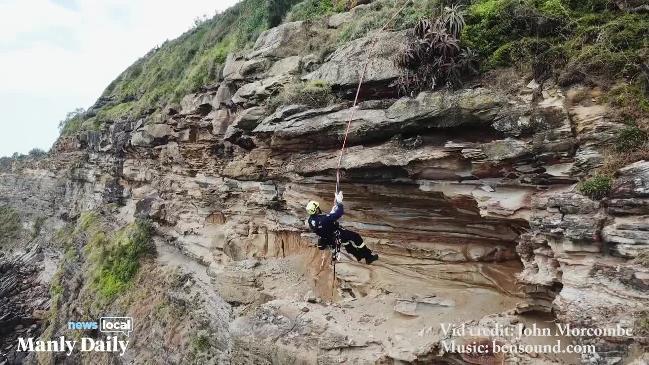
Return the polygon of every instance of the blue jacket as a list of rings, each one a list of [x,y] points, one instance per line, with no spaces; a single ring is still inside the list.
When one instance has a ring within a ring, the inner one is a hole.
[[[310,215],[307,221],[309,226],[312,231],[322,238],[329,239],[333,238],[334,233],[339,229],[339,225],[337,221],[344,213],[344,209],[342,204],[336,203],[329,214],[316,214]]]

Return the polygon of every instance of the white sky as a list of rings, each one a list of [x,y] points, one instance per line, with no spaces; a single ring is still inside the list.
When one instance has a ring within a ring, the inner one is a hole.
[[[153,0],[0,0],[0,156],[10,155],[14,152],[25,153],[36,146],[47,151],[58,136],[58,121],[64,118],[67,112],[79,107],[90,107],[106,86],[131,64],[155,46],[178,36],[191,27],[195,18],[205,15],[211,16],[235,4],[239,0],[185,0],[181,1]]]

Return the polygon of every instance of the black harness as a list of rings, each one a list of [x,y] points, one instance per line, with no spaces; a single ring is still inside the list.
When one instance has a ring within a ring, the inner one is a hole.
[[[340,227],[337,221],[328,222],[323,219],[324,215],[314,215],[308,218],[308,224],[312,232],[316,233],[319,237],[331,243],[337,234]]]
[[[318,245],[323,250],[326,246],[330,246],[332,251],[332,264],[339,259],[341,245],[340,234],[340,226],[337,221],[329,222],[323,220],[324,215],[314,215],[309,217],[307,221],[310,229],[320,237]]]

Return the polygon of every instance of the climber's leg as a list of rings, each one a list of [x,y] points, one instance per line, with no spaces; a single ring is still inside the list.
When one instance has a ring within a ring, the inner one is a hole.
[[[348,230],[344,229],[340,229],[340,239],[345,248],[347,252],[351,254],[359,261],[364,258],[368,264],[378,259],[378,255],[373,254],[371,250],[367,247],[362,238],[358,233]]]

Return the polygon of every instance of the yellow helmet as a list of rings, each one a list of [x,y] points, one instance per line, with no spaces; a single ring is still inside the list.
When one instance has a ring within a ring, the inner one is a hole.
[[[317,211],[319,207],[319,203],[315,201],[311,201],[307,204],[306,209],[307,213],[310,215],[316,214]]]

